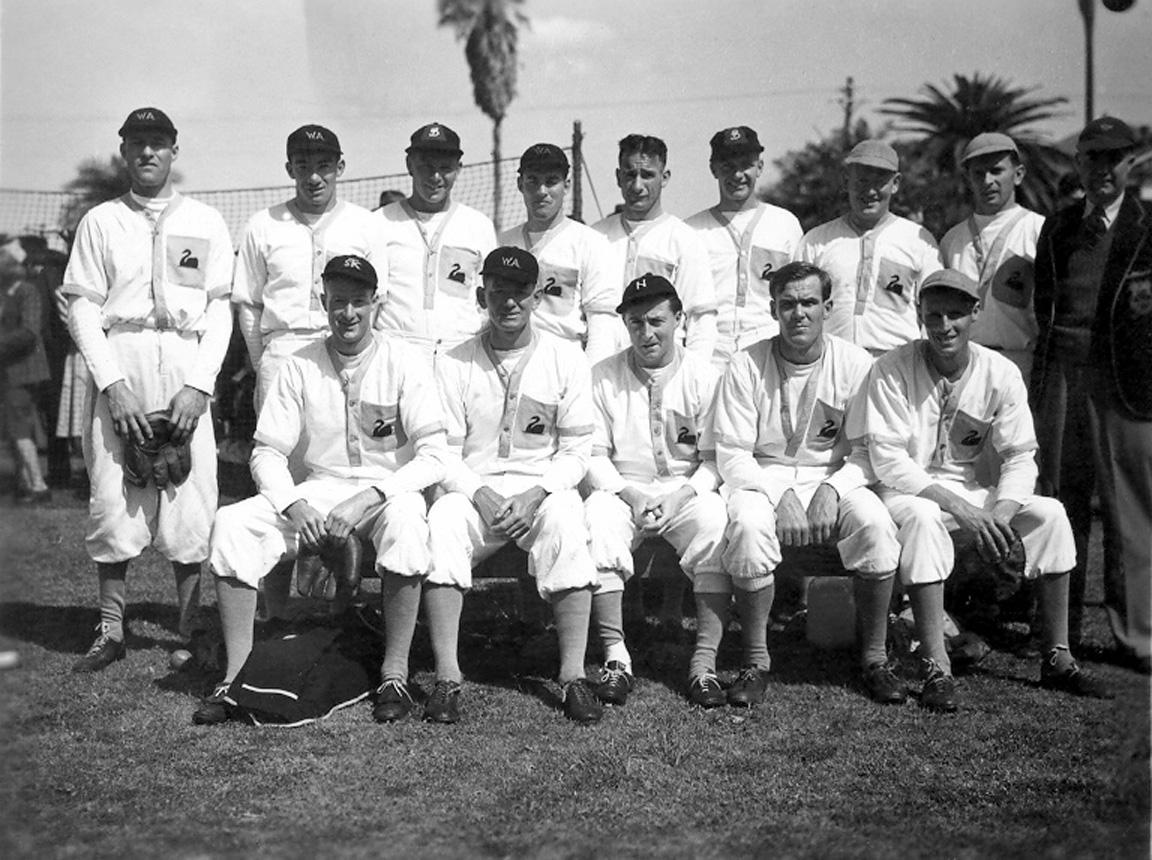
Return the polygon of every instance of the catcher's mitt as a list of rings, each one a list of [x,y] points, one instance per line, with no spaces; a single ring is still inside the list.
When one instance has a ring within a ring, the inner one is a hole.
[[[146,487],[151,480],[159,490],[170,485],[178,486],[186,480],[191,468],[190,439],[185,439],[183,443],[177,444],[172,441],[173,427],[166,412],[158,411],[146,415],[153,437],[139,444],[131,436],[124,439],[124,475],[126,480],[139,487]]]
[[[325,537],[318,550],[301,549],[296,564],[297,591],[301,596],[334,600],[338,594],[352,597],[358,590],[361,579],[362,543],[353,535],[343,540]]]
[[[1024,580],[1026,562],[1024,546],[1018,533],[1012,528],[1014,538],[1007,557],[996,564],[987,562],[980,556],[974,537],[968,533],[954,533],[955,555],[955,566],[946,586],[956,598],[973,600],[982,604],[1000,603],[1010,598],[1018,592]]]

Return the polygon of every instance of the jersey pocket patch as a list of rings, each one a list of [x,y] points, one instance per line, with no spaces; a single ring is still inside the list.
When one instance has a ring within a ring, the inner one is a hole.
[[[635,273],[633,278],[642,276],[646,274],[655,274],[661,276],[674,284],[678,268],[675,263],[655,256],[647,255],[637,255],[635,262]]]
[[[994,299],[1006,305],[1017,308],[1031,308],[1034,283],[1034,267],[1032,262],[1023,256],[1014,255],[1005,260],[997,270],[991,289],[991,294]]]
[[[517,405],[515,428],[513,434],[513,447],[524,449],[535,449],[546,448],[552,445],[556,437],[556,422],[558,405],[553,403],[544,403],[522,394]]]
[[[699,436],[699,431],[693,418],[682,414],[674,410],[666,410],[664,422],[665,426],[665,438],[669,453],[676,459],[694,459],[698,448]]]
[[[827,450],[834,446],[842,434],[844,417],[844,410],[836,408],[818,399],[814,407],[806,441],[807,447],[813,450]]]
[[[210,243],[206,238],[169,235],[166,240],[167,282],[179,286],[203,288],[205,284],[205,274],[209,260]]]
[[[539,282],[542,288],[544,308],[561,317],[567,316],[575,306],[579,282],[579,270],[571,268],[540,264]]]
[[[408,439],[402,424],[397,404],[379,404],[361,403],[361,426],[366,449],[377,451],[393,451],[407,444]]]
[[[949,454],[952,461],[958,463],[968,463],[977,459],[985,449],[988,437],[991,431],[991,422],[978,419],[962,411],[957,411],[949,432]]]
[[[916,274],[914,268],[886,259],[880,260],[874,294],[874,300],[878,306],[905,313],[915,300],[917,287]]]
[[[477,284],[481,260],[478,253],[469,249],[449,246],[440,249],[439,260],[438,287],[440,292],[455,298],[467,299],[472,296],[474,288]]]

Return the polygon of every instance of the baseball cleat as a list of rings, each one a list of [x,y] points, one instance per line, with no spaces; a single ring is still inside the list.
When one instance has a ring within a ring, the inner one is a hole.
[[[74,663],[71,672],[76,673],[91,673],[100,671],[109,666],[113,663],[124,658],[126,654],[126,647],[123,640],[114,638],[109,634],[107,623],[101,623],[97,628],[99,634],[85,655]]]
[[[575,722],[582,724],[589,724],[599,722],[603,715],[603,708],[584,677],[569,682],[563,686],[563,703],[565,715]]]
[[[749,707],[763,703],[766,694],[768,671],[755,666],[748,666],[741,670],[736,680],[729,688],[727,692],[727,700],[729,704],[742,707]]]
[[[405,681],[390,680],[382,683],[376,692],[376,702],[372,714],[374,720],[381,723],[398,721],[408,716],[416,708]]]
[[[691,678],[689,685],[689,699],[692,704],[707,709],[721,707],[727,704],[727,696],[720,684],[716,675],[712,673],[707,673]]]
[[[459,703],[462,691],[462,685],[456,681],[444,680],[438,680],[431,695],[425,704],[423,718],[428,721],[446,724],[453,724],[460,720]]]
[[[890,664],[886,663],[875,663],[864,670],[862,674],[862,682],[870,698],[874,701],[881,704],[903,704],[907,698],[907,692],[905,683],[898,678]]]
[[[1084,672],[1076,661],[1069,658],[1068,663],[1063,669],[1057,668],[1060,652],[1067,649],[1052,648],[1042,661],[1040,683],[1041,688],[1065,692],[1073,695],[1091,698],[1106,699],[1114,698],[1113,692],[1103,683]]]
[[[634,689],[635,679],[622,662],[618,661],[608,661],[603,668],[597,682],[595,692],[600,701],[606,704],[621,706],[626,704],[629,693]]]
[[[944,713],[951,713],[956,711],[960,705],[956,687],[956,683],[952,675],[948,674],[933,660],[925,659],[922,663],[922,669],[925,679],[920,696],[920,705],[927,710]]]
[[[230,687],[229,683],[222,682],[216,686],[213,692],[202,700],[192,714],[192,722],[196,725],[215,725],[227,721],[229,717],[229,702],[227,698],[227,694]]]

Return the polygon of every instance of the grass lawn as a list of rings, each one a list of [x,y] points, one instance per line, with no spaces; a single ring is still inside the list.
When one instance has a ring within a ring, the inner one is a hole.
[[[82,547],[84,504],[61,494],[54,507],[30,510],[0,505],[0,630],[19,648],[22,666],[0,674],[2,753],[0,857],[375,857],[379,856],[688,857],[1149,857],[1149,680],[1108,662],[1110,639],[1101,608],[1088,609],[1089,668],[1116,688],[1112,702],[1078,700],[1038,689],[1038,662],[1006,638],[977,672],[962,679],[963,709],[956,715],[929,715],[915,704],[884,708],[869,703],[856,685],[852,654],[816,650],[795,632],[774,632],[770,641],[775,663],[768,704],[750,711],[692,709],[682,694],[687,645],[660,641],[651,626],[632,625],[640,686],[626,707],[609,711],[598,727],[575,727],[557,710],[538,655],[510,619],[511,588],[493,587],[473,594],[466,605],[464,721],[455,726],[374,723],[365,702],[303,729],[192,726],[190,710],[215,679],[198,670],[169,671],[167,653],[176,646],[174,597],[169,568],[151,551],[130,568],[129,657],[96,677],[70,675],[70,664],[89,644],[96,621],[94,573]],[[430,689],[431,654],[423,626],[413,652],[417,681]],[[734,669],[738,653],[726,646],[723,664]],[[1098,560],[1088,596],[1099,598]]]

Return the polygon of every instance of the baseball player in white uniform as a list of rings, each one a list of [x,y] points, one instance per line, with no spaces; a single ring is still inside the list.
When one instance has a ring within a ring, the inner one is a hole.
[[[301,547],[316,548],[324,540],[370,539],[375,549],[375,567],[382,580],[385,644],[382,680],[373,714],[378,721],[398,720],[413,708],[407,685],[409,648],[418,613],[422,581],[430,566],[425,501],[421,491],[443,478],[448,454],[443,416],[432,373],[415,349],[398,339],[373,334],[377,275],[371,263],[356,254],[333,257],[323,271],[323,301],[331,334],[285,359],[267,393],[258,421],[251,467],[260,494],[221,509],[214,522],[210,557],[227,654],[225,678],[192,715],[197,724],[214,724],[228,719],[229,687],[251,652],[258,582],[280,561],[295,558]],[[295,483],[288,466],[288,455],[299,449],[308,477]]]
[[[941,267],[939,250],[931,234],[915,223],[890,212],[891,198],[898,192],[901,177],[897,152],[890,146],[876,139],[859,142],[844,160],[848,210],[843,216],[810,230],[801,240],[796,259],[815,264],[829,273],[833,281],[832,308],[825,331],[850,341],[877,355],[919,337],[916,304],[919,286],[925,277]]]
[[[355,254],[376,263],[386,276],[381,224],[368,210],[337,198],[337,182],[346,167],[337,135],[325,127],[309,123],[293,131],[286,140],[286,171],[296,185],[294,198],[256,213],[249,220],[239,253],[233,282],[232,299],[237,309],[237,320],[256,374],[255,409],[257,416],[279,366],[291,355],[309,344],[322,341],[328,332],[327,316],[322,305],[324,267],[333,256]],[[269,619],[283,616],[287,608],[293,565],[288,561],[276,566],[264,579],[265,609]],[[306,475],[297,457],[292,457],[289,464],[295,478],[302,479]]]
[[[337,136],[327,128],[313,124],[300,127],[288,135],[286,171],[296,185],[294,198],[254,214],[249,220],[238,255],[231,299],[237,307],[237,318],[253,367],[257,372],[256,415],[280,365],[289,356],[308,344],[323,340],[327,333],[327,317],[322,304],[322,274],[328,261],[334,256],[354,254],[372,261],[380,277],[386,281],[386,260],[382,257],[381,224],[367,209],[337,198],[337,181],[346,168]]]
[[[613,311],[618,291],[609,272],[607,242],[600,233],[566,216],[563,209],[566,195],[571,186],[568,158],[562,149],[550,143],[538,143],[528,148],[521,157],[517,185],[524,200],[528,220],[500,233],[499,245],[519,247],[531,252],[538,262],[543,299],[532,319],[537,330],[582,343],[590,365],[613,353],[618,339],[619,323]]]
[[[488,329],[441,356],[436,367],[449,428],[449,446],[461,455],[443,483],[444,493],[429,511],[433,565],[425,591],[425,607],[436,663],[437,684],[425,709],[425,718],[448,723],[458,721],[462,678],[457,659],[458,630],[464,592],[471,586],[472,568],[511,540],[528,553],[528,568],[540,595],[550,603],[560,644],[560,675],[566,716],[581,724],[599,721],[603,711],[585,677],[584,666],[592,593],[597,581],[577,486],[585,474],[590,459],[594,422],[589,368],[578,345],[535,330],[530,320],[542,299],[535,257],[521,248],[501,247],[489,254],[482,267],[483,286],[477,298],[489,317]]]
[[[476,333],[485,319],[474,303],[481,265],[485,256],[496,246],[495,229],[490,219],[473,208],[452,201],[451,192],[460,170],[461,149],[458,135],[442,123],[430,123],[412,134],[405,164],[412,179],[412,194],[405,200],[392,203],[380,209],[387,255],[387,286],[376,326],[418,345],[430,360]]]
[[[1016,364],[1026,381],[1030,376],[1033,350],[1039,330],[1033,307],[1034,268],[1037,240],[1045,218],[1016,203],[1016,190],[1022,182],[1025,172],[1016,143],[1008,135],[992,132],[978,135],[967,144],[962,154],[960,164],[973,198],[973,212],[945,234],[941,242],[941,253],[945,266],[960,271],[977,282],[980,290],[980,313],[971,330],[972,341],[1000,352]]]
[[[123,620],[128,562],[151,544],[174,565],[180,612],[180,632],[187,637],[199,599],[200,565],[207,556],[211,519],[217,507],[217,466],[214,433],[207,409],[231,333],[230,293],[233,253],[227,225],[217,211],[174,191],[170,167],[178,155],[177,132],[167,114],[151,106],[132,111],[120,128],[121,150],[131,181],[131,191],[92,209],[80,222],[61,290],[69,299],[69,329],[92,374],[82,446],[91,486],[86,547],[98,570],[101,619],[98,636],[87,654],[74,665],[73,671],[99,671],[125,655]],[[183,484],[159,489],[151,483],[143,488],[125,481],[123,444],[130,438],[140,442],[151,437],[147,414],[166,410],[177,442],[191,438],[191,472]]]
[[[943,637],[943,586],[954,565],[954,550],[950,530],[970,533],[982,557],[993,563],[1006,558],[1018,532],[1025,552],[1025,577],[1041,579],[1040,600],[1043,625],[1042,686],[1085,696],[1108,697],[1107,690],[1081,670],[1068,650],[1068,573],[1076,562],[1073,534],[1063,507],[1057,500],[1034,495],[1036,440],[1025,386],[1016,366],[997,352],[969,342],[980,311],[980,289],[976,282],[954,269],[930,274],[921,287],[918,311],[927,336],[877,359],[868,382],[866,425],[871,462],[882,485],[880,492],[896,524],[901,546],[900,573],[913,609],[925,683],[920,703],[930,710],[955,711],[959,702]],[[992,480],[979,466],[990,459],[999,467],[999,478]]]
[[[719,202],[689,218],[686,223],[695,230],[707,249],[718,303],[718,336],[713,359],[722,372],[734,353],[759,340],[774,336],[779,327],[770,310],[771,298],[768,286],[771,273],[793,259],[803,233],[799,220],[788,210],[760,201],[756,195],[756,185],[763,170],[762,147],[754,130],[745,125],[718,131],[711,139],[710,169],[718,184]]]
[[[667,163],[667,146],[660,138],[631,133],[619,142],[619,158],[615,176],[623,198],[622,212],[605,217],[593,227],[608,239],[614,287],[619,292],[636,278],[648,273],[663,276],[675,286],[683,304],[686,321],[686,344],[690,350],[710,359],[716,340],[716,297],[707,253],[696,233],[677,217],[663,211],[660,197],[671,176]],[[619,332],[618,345],[627,346],[624,332]]]
[[[644,538],[662,537],[676,550],[683,571],[693,580],[696,593],[730,591],[721,570],[721,553],[727,519],[724,502],[716,492],[719,482],[713,451],[702,449],[701,437],[709,418],[718,375],[710,362],[682,348],[677,336],[684,317],[674,286],[660,275],[644,275],[628,285],[616,310],[622,315],[632,346],[593,366],[593,386],[596,426],[585,507],[591,550],[600,580],[592,602],[593,623],[604,649],[605,663],[597,685],[597,695],[606,703],[623,705],[634,685],[631,658],[623,637],[622,593],[633,572],[633,551]],[[716,649],[711,650],[713,675]]]
[[[718,466],[727,488],[729,523],[723,566],[735,587],[745,637],[746,667],[728,693],[729,703],[754,705],[763,699],[770,662],[764,638],[774,592],[774,570],[780,564],[782,547],[836,545],[843,567],[853,574],[863,683],[870,696],[879,703],[901,703],[907,698],[904,687],[886,662],[887,615],[899,556],[896,530],[882,502],[868,486],[873,479],[863,438],[861,389],[872,362],[867,352],[823,329],[832,309],[832,284],[828,274],[813,265],[794,261],[772,273],[772,310],[781,327],[778,336],[755,344],[734,356],[717,393],[713,424]],[[728,604],[719,601],[708,624],[723,630]]]

